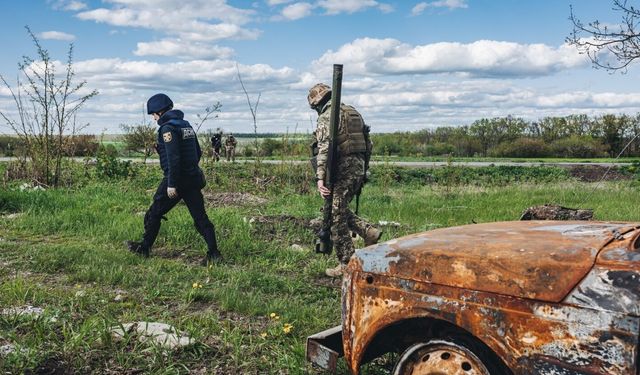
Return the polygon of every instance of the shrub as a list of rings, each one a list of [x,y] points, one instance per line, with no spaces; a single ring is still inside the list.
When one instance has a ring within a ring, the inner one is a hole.
[[[452,144],[440,142],[436,142],[434,143],[425,145],[422,153],[425,156],[430,156],[449,155],[454,153],[455,148]]]
[[[116,148],[112,145],[108,145],[106,146],[101,146],[98,152],[96,160],[96,173],[98,177],[103,179],[120,178],[125,178],[133,175],[134,170],[130,161],[119,161]]]
[[[564,157],[585,158],[606,156],[606,147],[599,141],[588,136],[580,136],[574,135],[567,138],[559,139],[553,142],[550,147],[554,155],[560,157]]]
[[[524,138],[518,138],[517,140],[502,143],[490,150],[490,155],[500,157],[544,157],[549,156],[550,152],[549,148],[542,139]]]
[[[74,135],[67,138],[66,136],[63,147],[63,154],[66,156],[91,156],[96,155],[97,150],[99,145],[94,135]]]
[[[15,156],[24,152],[24,147],[23,140],[17,137],[11,136],[0,136],[0,154],[10,157]]]

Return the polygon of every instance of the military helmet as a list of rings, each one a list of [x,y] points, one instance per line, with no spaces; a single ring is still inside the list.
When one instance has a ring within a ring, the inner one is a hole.
[[[148,114],[159,113],[164,112],[173,108],[173,103],[171,99],[167,95],[162,93],[158,93],[149,98],[147,102],[147,110]]]
[[[309,91],[308,97],[308,101],[311,108],[315,108],[325,97],[331,93],[331,87],[323,83],[318,83],[312,87]]]

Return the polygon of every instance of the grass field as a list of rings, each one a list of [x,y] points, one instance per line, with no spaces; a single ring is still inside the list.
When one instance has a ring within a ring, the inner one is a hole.
[[[181,204],[172,211],[164,223],[150,259],[142,259],[127,252],[122,241],[141,237],[142,219],[160,176],[157,166],[137,166],[134,178],[98,181],[91,170],[75,170],[74,185],[58,190],[20,190],[21,181],[12,182],[0,188],[0,309],[29,305],[45,309],[40,317],[0,313],[0,348],[11,344],[14,352],[0,355],[0,370],[4,373],[59,373],[248,374],[298,374],[319,373],[304,362],[304,345],[306,336],[340,323],[339,283],[322,276],[325,268],[336,265],[335,259],[312,253],[313,234],[305,222],[319,215],[320,199],[313,189],[314,181],[306,165],[207,164],[209,183],[205,190],[208,214],[216,226],[224,262],[207,268],[199,265],[206,246],[194,228],[186,208]],[[415,232],[454,225],[517,219],[526,207],[547,203],[594,208],[596,219],[640,221],[640,195],[634,181],[605,182],[599,185],[576,182],[558,168],[538,168],[536,172],[483,170],[468,178],[462,168],[443,169],[438,176],[380,166],[374,168],[372,182],[365,187],[360,208],[362,215],[376,222],[381,220],[400,222],[400,227],[385,227],[384,240]],[[181,350],[169,351],[136,342],[133,337],[115,341],[109,332],[112,326],[140,320],[166,322],[191,335],[197,343]],[[388,364],[383,361],[366,367],[363,374],[383,374]]]

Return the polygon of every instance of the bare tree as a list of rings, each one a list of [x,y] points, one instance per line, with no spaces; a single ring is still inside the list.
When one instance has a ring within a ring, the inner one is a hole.
[[[73,57],[73,44],[70,44],[62,80],[56,78],[56,62],[51,59],[48,50],[42,47],[38,39],[27,25],[26,29],[36,47],[37,59],[25,56],[19,64],[19,72],[14,89],[1,74],[2,82],[12,95],[17,114],[17,120],[8,112],[0,110],[0,116],[11,129],[25,144],[26,156],[30,157],[33,168],[33,178],[38,183],[57,186],[61,172],[61,159],[63,155],[63,143],[67,132],[74,132],[82,130],[75,125],[74,116],[86,101],[99,93],[94,90],[86,94],[80,94],[87,81],[74,82]],[[26,80],[23,84],[21,76]]]
[[[236,64],[237,71],[237,75],[240,83],[247,100],[248,105],[252,116],[253,121],[254,139],[254,146],[256,153],[256,161],[259,161],[259,146],[258,142],[257,119],[257,112],[259,103],[261,96],[261,92],[259,92],[256,101],[252,104],[250,97],[243,83],[240,72],[238,64]]]
[[[613,0],[613,10],[622,14],[621,23],[613,28],[597,20],[585,24],[577,18],[571,6],[570,20],[573,24],[573,29],[566,41],[588,56],[596,68],[603,68],[610,71],[620,71],[625,72],[629,64],[640,57],[640,34],[636,31],[640,17],[640,10],[632,5],[626,0]]]
[[[212,120],[213,119],[218,118],[218,115],[221,111],[222,104],[219,101],[217,102],[211,106],[205,108],[205,113],[203,114],[198,114],[196,115],[199,121],[196,125],[196,133],[199,132],[199,131],[201,127],[206,121],[210,119],[213,114]]]

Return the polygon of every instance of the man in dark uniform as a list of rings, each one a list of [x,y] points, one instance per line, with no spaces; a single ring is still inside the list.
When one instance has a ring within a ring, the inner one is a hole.
[[[218,162],[220,158],[220,151],[222,144],[222,131],[220,131],[216,133],[211,137],[211,141],[213,152],[213,157],[214,161]]]
[[[147,111],[159,125],[157,145],[157,150],[164,176],[154,196],[153,201],[144,218],[144,234],[141,242],[127,241],[128,250],[147,258],[159,231],[162,217],[170,211],[181,199],[185,202],[192,217],[196,228],[207,243],[208,251],[202,264],[223,259],[216,243],[215,229],[205,211],[203,197],[201,191],[206,182],[202,171],[198,165],[202,153],[194,130],[188,122],[184,120],[184,113],[179,110],[172,110],[174,104],[166,94],[156,94],[147,101]]]

